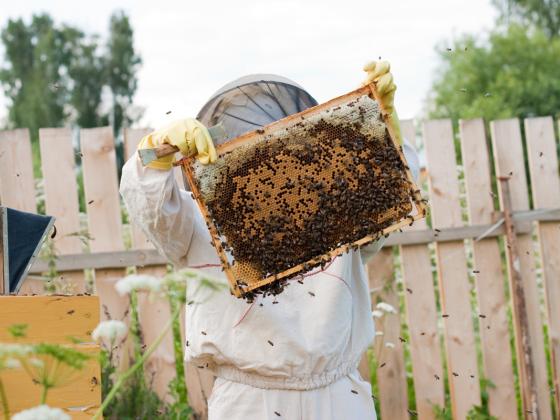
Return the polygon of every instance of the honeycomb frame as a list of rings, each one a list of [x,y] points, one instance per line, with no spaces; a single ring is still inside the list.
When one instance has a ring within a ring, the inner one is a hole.
[[[401,208],[400,216],[388,212],[383,216],[392,223],[373,234],[368,234],[351,242],[340,244],[334,249],[329,250],[283,270],[279,272],[266,274],[261,269],[260,278],[256,278],[257,270],[249,276],[245,275],[240,278],[239,272],[245,273],[240,262],[233,260],[226,250],[231,248],[216,223],[201,190],[200,174],[196,174],[197,160],[193,157],[187,157],[178,162],[191,189],[194,198],[205,220],[211,235],[213,245],[217,252],[230,285],[232,294],[238,297],[252,298],[254,292],[276,282],[286,280],[318,266],[324,267],[327,262],[343,253],[367,244],[404,227],[426,216],[426,205],[407,165],[401,147],[395,141],[395,134],[392,126],[388,121],[391,116],[382,108],[374,82],[341,96],[278,121],[256,130],[247,133],[216,147],[219,159],[244,148],[256,148],[263,138],[268,138],[281,130],[288,130],[305,120],[355,102],[366,96],[376,102],[379,109],[379,119],[384,123],[387,136],[390,141],[388,147],[394,148],[402,164],[403,180],[406,180],[410,202],[410,211],[403,217]],[[281,287],[271,294],[280,293]],[[251,276],[255,277],[248,282],[247,278]],[[256,270],[251,266],[251,270]]]

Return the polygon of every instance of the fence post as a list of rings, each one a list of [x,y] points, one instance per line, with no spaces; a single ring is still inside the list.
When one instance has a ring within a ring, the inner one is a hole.
[[[516,239],[519,252],[519,262],[525,297],[529,330],[529,336],[533,359],[539,414],[539,418],[546,419],[552,419],[552,413],[547,371],[544,337],[540,309],[540,298],[534,270],[535,267],[531,234],[516,234]],[[491,127],[492,140],[496,172],[496,176],[508,176],[512,211],[529,210],[529,196],[528,187],[524,164],[524,156],[519,119],[509,119],[505,120],[493,121]],[[498,187],[501,207],[505,206],[503,200],[504,192],[499,182]],[[514,322],[515,340],[521,339],[521,334]],[[522,384],[527,381],[523,375],[524,371],[519,369],[520,383]],[[511,284],[512,272],[508,272],[508,280]],[[523,354],[518,354],[518,363]]]
[[[512,294],[514,322],[517,324],[517,328],[520,333],[516,341],[516,345],[518,349],[519,363],[520,369],[524,372],[522,376],[526,377],[526,381],[522,386],[522,397],[524,402],[523,406],[528,414],[535,414],[539,419],[539,412],[536,392],[535,375],[532,352],[529,337],[529,327],[527,315],[527,309],[520,267],[520,262],[517,242],[512,219],[512,212],[511,197],[508,183],[509,177],[500,176],[498,179],[501,185],[502,191],[504,222],[506,233],[506,251],[508,255],[508,267],[510,271],[511,289]]]
[[[494,385],[487,386],[489,413],[497,418],[512,419],[517,417],[517,405],[510,338],[508,312],[509,301],[506,295],[506,287],[503,280],[502,262],[498,238],[487,238],[472,241],[474,273],[479,313],[479,331],[483,360],[483,376]],[[460,138],[465,180],[469,225],[490,225],[495,222],[493,218],[494,210],[490,161],[483,119],[460,120]]]
[[[400,252],[405,290],[404,296],[406,308],[406,315],[409,332],[410,350],[412,362],[412,370],[418,417],[422,419],[435,419],[434,406],[444,407],[445,399],[443,381],[437,381],[436,377],[443,378],[443,368],[437,320],[437,312],[434,285],[431,268],[430,251],[426,243],[418,245],[400,245]],[[415,140],[415,130],[412,120],[401,121],[402,136],[411,142]],[[402,230],[410,231],[427,229],[426,220],[422,219]]]

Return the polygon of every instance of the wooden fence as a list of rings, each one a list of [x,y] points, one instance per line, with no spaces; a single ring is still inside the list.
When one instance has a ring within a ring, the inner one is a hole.
[[[427,164],[425,192],[431,207],[430,218],[388,238],[388,244],[368,266],[374,306],[379,300],[393,305],[399,312],[376,319],[377,329],[384,334],[376,336],[375,350],[377,403],[381,419],[436,418],[434,407],[450,404],[454,418],[462,419],[487,396],[490,413],[500,419],[525,418],[551,419],[558,416],[560,360],[560,189],[555,122],[549,117],[520,120],[514,119],[491,122],[488,136],[482,119],[460,121],[457,134],[450,120],[424,121],[417,144],[424,147]],[[114,292],[114,282],[125,274],[126,267],[136,266],[138,271],[158,275],[165,271],[165,260],[155,252],[140,231],[131,227],[131,249],[125,249],[122,207],[119,200],[115,147],[111,128],[81,129],[79,153],[73,143],[70,129],[41,129],[39,134],[46,212],[57,217],[58,268],[78,292],[85,290],[84,269],[95,269],[95,288],[102,302],[102,315],[125,319],[128,303]],[[2,204],[27,211],[36,211],[36,195],[28,130],[0,131],[0,196]],[[520,274],[527,307],[528,340],[532,357],[526,364],[520,344],[524,335],[517,322],[519,314],[510,301],[516,273]],[[213,380],[208,374],[187,367],[187,378],[191,402],[203,415]],[[163,394],[172,375],[173,354],[170,338],[150,360],[150,369],[156,370],[155,387]],[[143,302],[141,310],[146,343],[154,339],[169,309],[164,302]],[[509,187],[516,233],[509,241],[504,236],[505,186]],[[88,222],[80,221],[76,162],[81,160]],[[130,156],[147,129],[127,130],[124,134],[126,155]],[[85,254],[78,238],[67,234],[80,230],[85,223],[91,237],[89,251]],[[401,122],[405,138],[416,139],[416,128],[410,119]],[[40,292],[40,283],[28,279],[23,292]],[[531,388],[524,367],[528,364],[536,386]],[[31,273],[39,273],[47,268],[45,263],[38,262]],[[510,257],[511,244],[518,249],[519,259]],[[362,375],[369,375],[368,363],[361,363]],[[500,176],[510,177],[507,184],[495,181]]]

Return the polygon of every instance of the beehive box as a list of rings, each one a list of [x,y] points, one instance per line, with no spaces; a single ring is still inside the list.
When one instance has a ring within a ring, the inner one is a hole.
[[[234,295],[252,299],[255,293],[280,293],[286,280],[318,266],[324,267],[332,258],[373,241],[425,215],[425,206],[404,159],[401,147],[395,143],[391,126],[386,123],[387,115],[380,107],[374,83],[244,135],[217,147],[218,158],[215,164],[203,165],[192,157],[181,160],[183,171],[207,224]]]

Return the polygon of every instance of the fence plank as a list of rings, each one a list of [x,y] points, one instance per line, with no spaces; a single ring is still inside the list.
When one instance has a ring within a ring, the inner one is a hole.
[[[123,242],[120,207],[117,180],[116,156],[112,130],[111,126],[102,128],[82,129],[80,135],[83,169],[84,186],[88,219],[88,229],[91,236],[90,247],[92,252],[103,252],[120,251],[124,249]],[[97,292],[101,299],[103,318],[123,319],[128,306],[127,300],[119,296],[115,291],[114,286],[117,280],[125,275],[125,270],[121,269],[95,270],[95,283]]]
[[[43,180],[44,184],[46,213],[56,217],[57,236],[55,242],[57,252],[61,254],[72,254],[81,253],[82,249],[80,239],[76,236],[69,236],[69,234],[80,232],[79,206],[75,167],[75,156],[72,141],[72,133],[70,128],[45,128],[39,130],[39,134]],[[60,279],[69,286],[69,291],[75,293],[83,293],[86,289],[84,271],[65,272]]]
[[[480,404],[480,394],[474,332],[472,322],[472,309],[470,303],[470,287],[466,270],[466,258],[462,241],[435,244],[442,309],[446,315],[444,319],[445,340],[447,355],[447,363],[452,407],[454,418],[465,419],[468,412],[473,406]],[[438,228],[463,226],[461,212],[452,126],[450,120],[435,120],[424,123],[424,138],[428,163],[430,193],[433,227]]]
[[[403,344],[400,340],[401,332],[399,304],[399,297],[394,277],[394,268],[392,250],[391,246],[380,250],[368,264],[368,272],[370,288],[378,290],[373,297],[372,302],[374,307],[377,299],[391,305],[397,310],[397,314],[386,313],[382,321],[382,327],[378,326],[375,329],[383,332],[383,336],[375,339],[381,339],[383,344],[392,343],[394,348],[382,346],[374,348],[379,348],[378,365],[385,364],[383,368],[377,368],[377,381],[379,390],[380,414],[382,419],[408,419],[408,399]]]
[[[437,381],[436,377],[443,378],[441,353],[438,334],[436,305],[429,249],[427,245],[405,245],[400,247],[400,252],[403,274],[403,280],[406,290],[405,297],[406,314],[409,331],[409,335],[417,413],[420,419],[435,419],[433,405],[444,407],[444,394],[443,381]],[[401,121],[401,128],[404,138],[415,144],[415,130],[412,120]],[[404,230],[408,232],[426,229],[426,222],[423,218]]]
[[[484,376],[496,386],[487,389],[489,396],[489,413],[497,418],[512,419],[517,417],[517,409],[507,313],[508,303],[504,286],[499,245],[496,237],[473,242],[473,252],[478,304],[481,316],[480,323],[480,335],[482,348]],[[460,120],[461,146],[466,185],[467,205],[469,216],[469,224],[491,224],[494,211],[490,169],[490,164],[483,119]]]
[[[540,313],[539,294],[534,272],[534,259],[532,249],[532,242],[530,234],[517,235],[517,240],[520,257],[520,266],[524,287],[525,299],[528,311],[529,332],[537,387],[537,396],[539,411],[537,418],[542,419],[548,419],[552,418],[551,406],[549,396],[543,333]],[[496,176],[511,176],[509,183],[513,210],[525,210],[529,208],[528,188],[524,165],[524,158],[519,121],[514,119],[495,121],[491,123],[491,131],[496,171]],[[529,409],[527,403],[529,394],[526,390],[523,394],[524,409]],[[526,382],[523,370],[519,369],[521,377],[522,390]],[[501,206],[503,206],[503,192],[499,185],[499,193]],[[514,323],[516,342],[520,335]],[[508,273],[508,277],[511,285],[511,273]]]
[[[32,152],[31,143],[28,129],[18,129],[14,130],[0,131],[0,203],[5,206],[32,213],[36,213],[36,202]],[[41,294],[44,292],[43,281],[29,277],[24,281],[19,293],[20,295],[29,294]]]
[[[153,387],[160,396],[169,400],[168,387],[169,381],[175,377],[174,360],[174,352],[171,333],[169,333],[160,346],[147,363],[147,370],[153,372]],[[209,395],[213,385],[213,376],[208,372],[197,369],[190,370],[185,365],[186,379],[188,384],[189,400],[191,406],[201,419],[205,417],[207,409],[206,404],[207,399],[205,395]],[[142,299],[139,303],[141,320],[146,320],[142,324],[144,331],[144,339],[147,344],[156,339],[160,332],[159,328],[169,316],[170,310],[168,302],[160,299],[153,301]],[[151,129],[126,129],[124,135],[126,157],[132,156],[136,151],[138,144],[143,137],[151,132]],[[134,249],[153,249],[153,246],[139,228],[131,223],[132,231],[132,245]],[[160,277],[166,273],[166,265],[158,267],[151,267],[137,268],[137,272]],[[180,168],[178,167],[173,170],[180,175]],[[181,329],[184,335],[184,321]],[[182,187],[182,180],[178,186]]]
[[[556,144],[553,119],[549,117],[533,118],[525,120],[525,126],[534,208],[551,208],[560,206],[560,179],[558,173],[558,160],[556,152]],[[560,408],[560,292],[560,222],[541,222],[537,224],[543,271],[548,320],[548,327],[556,405]]]
[[[29,133],[27,129],[16,129],[18,130],[0,131],[0,202],[5,206],[28,212],[36,212],[36,204],[33,171],[31,143],[29,137]]]

